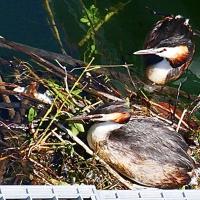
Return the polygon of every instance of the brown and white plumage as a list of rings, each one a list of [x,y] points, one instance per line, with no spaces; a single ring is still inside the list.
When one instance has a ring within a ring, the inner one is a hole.
[[[87,138],[90,147],[103,159],[123,175],[136,182],[146,186],[162,188],[177,188],[187,184],[191,181],[191,177],[193,177],[195,169],[195,164],[192,158],[186,153],[189,147],[181,135],[170,128],[163,122],[157,118],[144,116],[136,117],[132,116],[130,120],[126,123],[117,123],[110,117],[109,121],[95,123],[88,132]],[[101,119],[99,118],[95,121],[103,121],[107,114],[115,113],[118,111],[108,109],[106,114]],[[125,117],[123,118],[125,122],[129,117],[122,110],[120,111]]]
[[[192,60],[193,55],[195,50],[195,46],[192,40],[193,34],[192,28],[189,24],[189,20],[179,15],[177,16],[168,16],[161,20],[156,23],[152,30],[147,37],[144,47],[144,50],[140,50],[133,53],[136,55],[143,55],[145,65],[146,69],[146,75],[149,80],[154,83],[163,85],[171,81],[179,78],[189,66]]]

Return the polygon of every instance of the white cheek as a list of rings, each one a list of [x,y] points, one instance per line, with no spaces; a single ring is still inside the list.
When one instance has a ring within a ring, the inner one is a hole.
[[[180,47],[163,47],[162,50],[163,48],[166,50],[160,53],[157,53],[157,55],[158,55],[165,58],[173,59],[177,58],[177,56],[181,55],[186,53],[187,49],[187,47],[183,47],[179,46]]]
[[[177,53],[176,49],[168,49],[168,50],[162,53],[161,54],[162,57],[167,58],[174,58],[175,57]]]

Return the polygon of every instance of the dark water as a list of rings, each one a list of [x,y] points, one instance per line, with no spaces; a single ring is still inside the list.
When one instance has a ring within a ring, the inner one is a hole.
[[[133,55],[132,52],[141,49],[146,35],[156,21],[161,17],[152,15],[145,7],[147,6],[153,9],[161,12],[165,14],[180,14],[190,19],[190,23],[194,29],[200,29],[200,14],[198,2],[194,0],[190,1],[186,0],[161,0],[133,0],[126,6],[118,14],[113,16],[108,22],[103,25],[96,35],[96,41],[98,53],[96,57],[95,62],[99,64],[121,64],[125,61],[129,63],[133,63],[135,67],[135,73],[142,74],[143,71],[141,59]],[[45,49],[55,51],[60,51],[50,30],[47,20],[47,16],[43,6],[43,1],[41,0],[30,1],[24,0],[0,0],[0,23],[1,31],[0,35],[7,37],[8,39]],[[83,38],[87,31],[87,27],[80,23],[80,19],[83,15],[82,11],[83,8],[80,0],[57,0],[55,1],[51,1],[51,6],[56,17],[56,21],[58,25],[66,51],[74,57],[80,59],[84,59],[84,52],[86,51],[88,43],[87,43],[82,47],[78,46],[78,42]],[[200,59],[199,55],[200,51],[200,38],[195,38],[196,48],[196,53],[189,71],[183,77],[187,76],[187,81],[183,84],[183,88],[191,93],[200,94],[200,79],[200,66],[199,68]],[[105,15],[107,11],[111,6],[115,6],[120,2],[126,3],[127,1],[114,0],[110,1],[105,0],[95,1],[89,0],[84,2],[87,8],[94,2],[99,11],[101,17]],[[172,84],[176,86],[181,79]],[[5,51],[0,50],[0,53],[4,55]]]
[[[165,14],[173,14],[175,15],[180,14],[190,19],[190,23],[194,29],[200,29],[200,15],[197,3],[197,1],[177,0],[170,1],[168,0],[133,0],[107,23],[99,30],[96,36],[96,41],[100,55],[101,56],[97,56],[96,62],[102,64],[119,64],[124,62],[124,60],[129,63],[133,63],[135,65],[136,73],[142,74],[143,70],[140,57],[133,56],[132,52],[142,48],[145,37],[148,32],[156,21],[160,19],[160,17],[151,14],[145,7],[147,6]],[[79,22],[82,15],[82,7],[80,1],[57,0],[53,5],[56,16],[58,21],[64,30],[69,44],[72,44],[74,52],[78,53],[83,60],[83,53],[86,49],[86,45],[80,48],[77,44],[86,33],[86,28]],[[185,90],[191,93],[199,94],[200,90],[200,83],[199,79],[200,75],[199,60],[200,38],[195,38],[196,48],[196,53],[189,71],[179,80],[173,83],[173,85],[178,85],[187,75],[187,81],[185,81],[182,87]],[[101,16],[105,15],[107,9],[119,3],[119,1],[111,0],[113,1],[100,0],[102,1],[96,1],[96,5],[100,10]],[[84,1],[87,8],[95,1]],[[124,3],[128,1],[120,1]]]
[[[57,46],[48,24],[45,10],[43,8],[42,0],[26,1],[28,0],[0,0],[0,35],[4,36],[10,40],[16,41],[22,43],[28,44],[33,46],[42,48],[50,50],[56,50]]]

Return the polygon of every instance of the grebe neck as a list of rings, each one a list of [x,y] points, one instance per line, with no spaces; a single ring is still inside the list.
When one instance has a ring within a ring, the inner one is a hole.
[[[88,132],[87,136],[87,140],[89,145],[91,149],[95,150],[96,149],[96,145],[100,142],[106,141],[109,136],[111,132],[117,129],[118,129],[124,125],[122,124],[116,123],[114,122],[109,121],[105,122],[97,123],[91,126]]]

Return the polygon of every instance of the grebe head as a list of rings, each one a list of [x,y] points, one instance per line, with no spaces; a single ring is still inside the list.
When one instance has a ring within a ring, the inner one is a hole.
[[[178,60],[183,59],[185,58],[183,57],[187,57],[189,53],[188,47],[185,45],[179,45],[181,46],[169,47],[165,47],[153,48],[149,49],[141,50],[134,52],[135,55],[149,55],[153,54],[161,57],[166,58],[173,60],[180,59]]]
[[[90,147],[91,148],[96,151],[98,148],[99,144],[105,142],[111,133],[111,132],[116,130],[123,126],[124,123],[128,122],[131,116],[130,111],[127,104],[124,102],[111,102],[113,103],[104,104],[104,105],[97,108],[94,112],[89,115],[91,121],[95,122],[90,128],[88,131],[87,138],[88,143]]]
[[[108,103],[98,107],[95,111],[91,113],[91,120],[94,121],[110,121],[118,123],[125,123],[129,121],[131,115],[130,114],[130,110],[128,104],[124,101],[120,102],[116,102]]]

